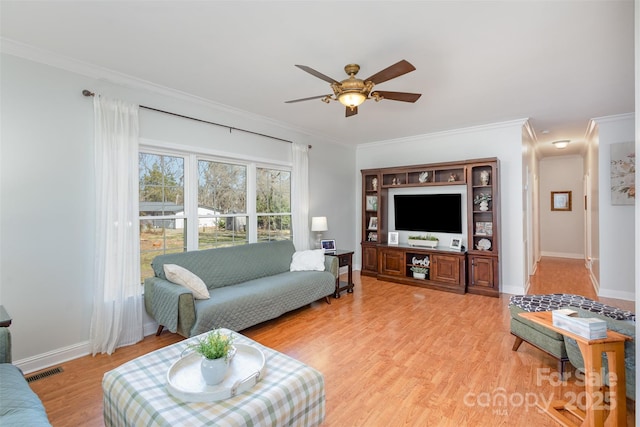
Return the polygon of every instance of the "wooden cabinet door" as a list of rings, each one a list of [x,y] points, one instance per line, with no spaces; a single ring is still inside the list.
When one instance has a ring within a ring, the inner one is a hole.
[[[456,256],[451,256],[439,254],[432,255],[431,280],[455,284],[460,284],[460,258]]]
[[[494,269],[494,259],[490,257],[477,257],[473,256],[470,261],[471,269],[470,280],[471,278],[470,286],[475,287],[494,288],[495,284]]]
[[[385,248],[380,250],[379,263],[379,273],[382,274],[397,276],[405,276],[405,268],[406,270],[405,262],[404,251]]]
[[[362,264],[362,273],[367,274],[377,274],[378,263],[377,250],[377,246],[367,245],[362,245]]]

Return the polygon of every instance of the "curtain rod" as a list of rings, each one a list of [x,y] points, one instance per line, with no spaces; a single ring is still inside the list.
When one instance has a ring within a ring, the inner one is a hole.
[[[230,132],[234,130],[256,135],[280,141],[289,143],[293,143],[293,141],[288,140],[264,134],[244,129],[238,128],[233,127],[201,119],[179,114],[146,106],[140,105],[138,107],[145,109],[171,115],[178,117],[200,122],[222,127],[228,128]],[[85,89],[81,93],[86,97],[92,96],[91,97],[95,96],[95,93]],[[309,144],[308,147],[310,149],[313,147]]]

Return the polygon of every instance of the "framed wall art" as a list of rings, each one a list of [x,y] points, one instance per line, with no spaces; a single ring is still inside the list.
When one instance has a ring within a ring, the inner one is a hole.
[[[635,201],[635,151],[633,142],[610,144],[610,171],[611,201],[612,205],[634,205]]]
[[[572,196],[571,198],[572,192],[570,191],[551,191],[551,211],[572,211]]]

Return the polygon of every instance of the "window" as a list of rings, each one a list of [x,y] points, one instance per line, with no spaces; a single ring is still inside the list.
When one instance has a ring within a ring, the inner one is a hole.
[[[258,241],[285,240],[292,238],[291,227],[291,172],[282,170],[275,169],[257,168],[256,175],[256,203],[258,235]]]
[[[153,276],[151,263],[155,255],[243,244],[251,242],[291,239],[291,171],[283,167],[271,168],[237,160],[221,160],[209,156],[190,153],[179,153],[145,146],[139,154],[139,195],[141,274],[142,279]]]
[[[248,243],[247,232],[247,166],[203,160],[198,160],[198,248],[202,249],[242,244]]]
[[[160,254],[184,251],[187,246],[186,233],[186,220],[184,214],[184,182],[185,162],[184,158],[159,154],[145,153],[139,153],[139,206],[140,228],[141,274],[143,278],[152,276],[151,262],[154,257]]]

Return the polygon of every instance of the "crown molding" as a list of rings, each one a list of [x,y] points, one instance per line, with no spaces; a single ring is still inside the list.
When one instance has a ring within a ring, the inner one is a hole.
[[[242,119],[246,119],[262,125],[272,126],[284,131],[287,135],[275,135],[280,138],[285,139],[301,140],[300,136],[307,136],[323,141],[348,146],[343,142],[334,140],[326,135],[313,133],[306,129],[294,127],[289,124],[278,121],[184,92],[157,84],[109,69],[91,64],[66,56],[55,53],[7,38],[0,37],[0,53],[7,54],[98,80],[102,80],[116,85],[135,90],[142,90],[176,99],[221,112],[235,115]],[[264,131],[253,126],[252,130],[263,134]],[[229,127],[235,127],[230,122]],[[296,133],[292,138],[291,133]]]
[[[528,122],[529,118],[527,118],[501,122],[455,129],[436,132],[389,140],[379,141],[368,143],[359,144],[357,147],[358,150],[362,149],[366,149],[401,143],[420,142],[424,142],[425,140],[435,139],[450,136],[502,129],[516,127],[524,127]]]

